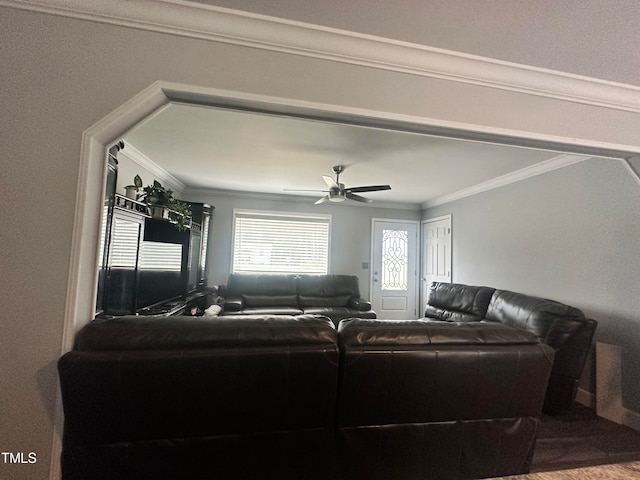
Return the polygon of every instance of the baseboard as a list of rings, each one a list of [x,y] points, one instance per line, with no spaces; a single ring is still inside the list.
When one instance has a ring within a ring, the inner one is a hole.
[[[587,407],[594,409],[596,408],[596,394],[592,393],[587,390],[580,388],[578,388],[576,396],[576,402],[577,402]]]

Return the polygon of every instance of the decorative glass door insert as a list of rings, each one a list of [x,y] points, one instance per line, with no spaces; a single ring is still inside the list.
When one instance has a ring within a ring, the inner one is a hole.
[[[382,263],[381,290],[391,290],[406,291],[408,284],[408,231],[404,230],[395,230],[383,229],[382,242]]]

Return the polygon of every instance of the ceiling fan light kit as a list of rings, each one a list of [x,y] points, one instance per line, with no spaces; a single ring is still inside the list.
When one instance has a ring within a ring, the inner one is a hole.
[[[345,167],[341,165],[333,166],[333,171],[336,176],[335,181],[332,177],[324,175],[322,177],[329,188],[329,190],[319,190],[317,191],[327,192],[327,195],[316,201],[315,204],[320,204],[328,201],[336,203],[345,201],[347,199],[364,203],[371,203],[374,201],[356,194],[353,192],[367,192],[387,190],[392,188],[388,185],[377,185],[356,187],[346,188],[344,184],[339,182],[339,175],[343,172]]]

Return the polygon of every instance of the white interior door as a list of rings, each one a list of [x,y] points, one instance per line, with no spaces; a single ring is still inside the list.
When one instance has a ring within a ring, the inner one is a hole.
[[[451,236],[452,232],[451,227],[451,215],[428,220],[422,222],[423,236],[423,249],[421,303],[425,306],[427,294],[429,284],[434,281],[447,282],[451,282]]]
[[[417,319],[418,275],[417,247],[418,241],[418,222],[389,220],[383,219],[373,219],[372,224],[371,298],[372,308],[376,313],[379,319]]]

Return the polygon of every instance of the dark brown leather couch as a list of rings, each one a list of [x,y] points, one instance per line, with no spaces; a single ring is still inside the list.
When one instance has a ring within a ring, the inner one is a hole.
[[[349,319],[341,322],[339,328],[341,367],[337,417],[338,448],[344,480],[455,480],[511,475],[529,472],[544,394],[553,360],[553,350],[528,332],[497,324],[457,324],[444,322]]]
[[[207,318],[199,317],[119,317],[107,320],[94,320],[78,333],[74,349],[59,360],[59,373],[65,417],[62,462],[63,480],[190,480],[275,478],[280,479],[324,479],[332,477],[335,403],[338,368],[337,333],[329,319],[308,316],[290,317],[257,316]]]
[[[78,332],[73,350],[62,356],[58,365],[65,419],[63,439],[62,470],[64,480],[120,480],[289,479],[386,478],[478,478],[483,474],[520,474],[528,469],[553,350],[538,343],[534,335],[499,324],[451,324],[443,322],[344,320],[338,332],[329,318],[320,316],[243,315],[212,318],[127,316],[92,321]],[[414,477],[418,465],[426,470]]]
[[[580,377],[590,350],[597,322],[587,318],[581,310],[555,301],[519,293],[482,286],[472,286],[461,284],[434,282],[430,285],[424,317],[451,322],[497,322],[532,333],[542,342],[551,346],[555,351],[555,360],[546,395],[543,411],[551,415],[557,415],[570,409],[574,401]]]
[[[312,314],[328,316],[337,325],[342,318],[376,318],[375,312],[371,310],[371,303],[360,296],[358,277],[347,275],[307,275],[285,274],[230,274],[225,290],[225,301],[223,315],[237,315],[241,314],[256,315],[291,315]]]

